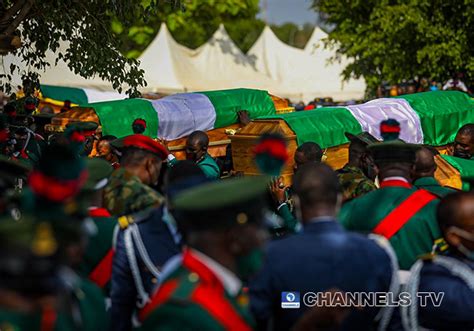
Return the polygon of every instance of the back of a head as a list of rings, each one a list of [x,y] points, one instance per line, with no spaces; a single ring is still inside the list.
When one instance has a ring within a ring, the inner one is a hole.
[[[341,189],[339,181],[336,174],[328,165],[320,163],[305,163],[294,176],[293,185],[294,190],[300,201],[302,207],[323,205],[328,206],[336,206]]]
[[[207,147],[209,144],[209,138],[207,134],[205,132],[201,131],[194,131],[188,136],[187,141],[192,142],[193,144],[197,142],[200,146],[205,147]]]
[[[471,141],[474,140],[474,123],[469,123],[464,125],[458,130],[458,134],[463,135],[467,135],[471,137]]]
[[[416,178],[429,177],[433,177],[437,167],[435,161],[433,152],[429,148],[423,147],[416,152],[415,175]]]
[[[151,157],[155,158],[159,158],[157,156],[143,149],[132,147],[126,147],[121,150],[122,155],[120,159],[120,164],[125,167],[132,167],[141,165],[144,162],[149,158]]]
[[[323,152],[321,148],[317,143],[313,142],[306,142],[302,144],[295,150],[298,152],[303,153],[305,157],[308,162],[321,162]]]
[[[470,230],[474,224],[474,192],[456,192],[458,193],[449,194],[441,200],[437,208],[437,219],[442,231],[446,231],[449,227],[454,226],[463,229]]]

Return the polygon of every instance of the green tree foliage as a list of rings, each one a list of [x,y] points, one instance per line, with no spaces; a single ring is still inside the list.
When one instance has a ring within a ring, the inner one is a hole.
[[[446,80],[454,72],[463,72],[472,80],[474,76],[474,49],[473,45],[474,35],[474,0],[313,0],[313,7],[327,23],[334,25],[334,30],[329,34],[328,46],[336,48],[339,54],[343,54],[352,59],[352,63],[345,68],[344,78],[364,76],[369,88],[373,90],[383,81],[394,83],[416,77],[430,77],[439,81]]]
[[[182,0],[185,10],[177,11],[169,7],[154,16],[136,19],[129,31],[123,30],[119,19],[112,23],[112,30],[122,41],[122,52],[132,58],[137,58],[146,47],[153,39],[158,32],[161,23],[165,22],[174,38],[180,43],[191,48],[196,48],[205,43],[212,35],[221,23],[226,23],[229,33],[245,46],[249,44],[255,31],[264,24],[254,18],[259,11],[258,0]],[[248,32],[250,36],[244,34]]]
[[[17,71],[29,82],[28,86],[34,86],[38,84],[39,75],[35,72],[44,70],[48,65],[45,60],[45,55],[48,50],[57,51],[61,41],[66,41],[70,44],[68,49],[57,53],[57,59],[63,59],[74,72],[86,78],[96,75],[103,79],[111,81],[114,88],[121,91],[123,83],[129,87],[127,92],[132,95],[137,94],[137,88],[144,84],[142,71],[138,68],[137,61],[124,57],[119,50],[120,45],[109,29],[113,21],[120,21],[123,31],[128,31],[130,26],[135,22],[137,17],[145,17],[154,16],[164,10],[168,12],[179,11],[181,5],[180,1],[174,0],[51,0],[7,0],[0,2],[0,52],[6,54],[13,51],[21,57],[29,71],[21,71],[16,67],[6,68],[12,71]],[[1,75],[1,90],[8,91],[11,75]]]
[[[285,23],[281,25],[272,25],[271,27],[275,34],[280,40],[289,45],[295,47],[300,48],[304,48],[312,33],[314,29],[314,26],[310,24],[306,24],[301,28],[293,23]]]

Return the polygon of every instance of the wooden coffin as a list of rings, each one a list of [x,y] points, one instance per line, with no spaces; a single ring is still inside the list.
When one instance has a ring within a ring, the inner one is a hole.
[[[283,180],[286,185],[290,185],[292,180],[294,161],[294,154],[297,147],[296,135],[283,119],[269,119],[267,120],[257,120],[252,122],[230,138],[231,142],[234,170],[245,175],[257,175],[258,171],[253,156],[253,148],[256,145],[260,135],[267,132],[274,133],[279,133],[286,137],[290,155],[290,159],[282,173]],[[460,189],[462,184],[459,172],[442,158],[437,155],[436,160],[438,167],[435,177],[442,185]],[[327,148],[324,152],[323,160],[334,169],[342,168],[348,161],[348,144]],[[443,155],[446,150],[446,145],[438,148]]]

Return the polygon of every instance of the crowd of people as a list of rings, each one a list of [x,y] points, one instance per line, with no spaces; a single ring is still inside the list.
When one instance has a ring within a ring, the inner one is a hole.
[[[61,133],[43,136],[41,128],[21,120],[7,106],[0,118],[0,330],[114,330],[417,330],[421,327],[436,330],[473,330],[474,323],[474,193],[441,186],[435,178],[437,150],[433,147],[410,144],[399,139],[400,124],[392,119],[381,122],[382,142],[367,133],[348,132],[348,163],[340,169],[333,169],[323,162],[323,152],[317,141],[304,143],[291,155],[284,136],[263,133],[254,149],[254,161],[262,174],[257,176],[221,178],[222,166],[208,153],[209,139],[205,132],[196,131],[187,137],[185,148],[186,160],[179,160],[160,142],[144,135],[147,122],[139,117],[131,124],[134,134],[125,137],[99,136],[97,122],[73,122]],[[317,293],[337,297],[347,293],[382,293],[383,305],[315,305],[283,310],[282,303],[308,293]],[[474,161],[474,123],[467,123],[459,129],[448,151],[453,156]],[[286,187],[279,176],[291,156],[295,163],[292,186]],[[396,307],[387,303],[387,295],[412,294],[411,305]],[[419,292],[443,294],[441,302],[414,300]]]

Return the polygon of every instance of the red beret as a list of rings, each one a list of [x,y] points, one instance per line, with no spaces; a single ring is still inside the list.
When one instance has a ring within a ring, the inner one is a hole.
[[[135,119],[133,123],[133,125],[140,125],[144,127],[145,129],[146,127],[146,121],[142,119],[138,118],[140,119]]]
[[[161,144],[155,141],[149,137],[141,134],[136,134],[125,137],[123,143],[123,147],[133,147],[143,149],[157,155],[162,159],[166,159],[169,153],[165,147]]]

